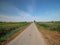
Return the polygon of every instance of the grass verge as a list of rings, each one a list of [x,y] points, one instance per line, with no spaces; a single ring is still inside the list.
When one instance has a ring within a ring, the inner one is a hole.
[[[60,31],[58,29],[58,31],[45,28],[44,26],[44,28],[40,25],[37,23],[36,24],[39,30],[43,35],[45,39],[46,40],[48,45],[60,45]],[[50,29],[52,27],[51,25]],[[57,23],[56,22],[56,24],[57,24]],[[46,24],[45,23],[45,25],[46,25]]]
[[[17,31],[13,33],[13,31],[11,34],[7,34],[10,36],[1,37],[3,38],[1,39],[6,39],[2,42],[0,42],[0,45],[6,45],[6,43],[10,42],[12,40],[22,32],[25,31],[23,30],[31,24],[29,23],[26,24],[22,26],[20,26],[21,28],[17,30]],[[7,38],[5,38],[5,37],[6,37]]]

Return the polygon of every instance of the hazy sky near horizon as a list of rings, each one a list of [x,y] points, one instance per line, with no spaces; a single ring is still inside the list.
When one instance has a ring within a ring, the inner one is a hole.
[[[16,20],[16,22],[23,21],[34,21],[32,20],[41,21],[60,21],[60,0],[0,0],[0,21],[11,21],[15,22]]]

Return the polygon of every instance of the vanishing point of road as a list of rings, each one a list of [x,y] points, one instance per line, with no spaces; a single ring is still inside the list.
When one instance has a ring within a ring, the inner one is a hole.
[[[14,39],[10,42],[6,45],[47,45],[42,35],[38,30],[35,24],[33,23],[28,27],[20,34]]]

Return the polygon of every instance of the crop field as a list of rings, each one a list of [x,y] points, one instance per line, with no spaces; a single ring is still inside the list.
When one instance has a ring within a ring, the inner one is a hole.
[[[36,24],[39,30],[43,35],[45,39],[48,43],[48,45],[60,45],[60,22],[36,22]]]
[[[47,29],[53,31],[60,31],[60,22],[37,22],[38,25],[42,28]]]
[[[25,27],[27,27],[25,26],[31,23],[25,22],[0,22],[0,43],[6,41],[8,37],[9,37],[18,31],[23,29]]]

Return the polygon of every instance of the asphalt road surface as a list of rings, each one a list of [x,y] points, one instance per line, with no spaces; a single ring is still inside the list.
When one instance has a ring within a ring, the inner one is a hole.
[[[47,45],[46,42],[45,40],[44,42],[44,39],[42,35],[38,30],[35,24],[33,23],[28,27],[20,34],[14,39],[6,45]]]

